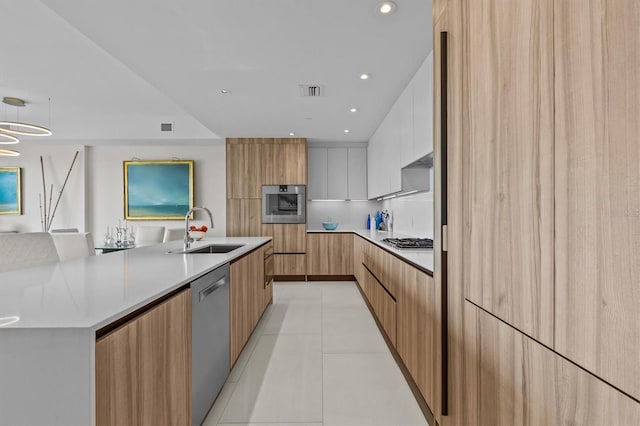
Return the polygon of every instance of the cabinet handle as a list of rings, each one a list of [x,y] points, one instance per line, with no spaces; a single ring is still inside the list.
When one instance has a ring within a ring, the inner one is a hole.
[[[224,286],[225,284],[226,286],[226,278],[223,278],[212,284],[206,288],[200,291],[199,296],[199,302],[201,302],[212,293],[219,288]]]
[[[442,369],[441,386],[442,390],[441,411],[443,416],[448,415],[448,294],[447,271],[448,238],[447,225],[447,168],[448,116],[447,112],[448,102],[448,55],[448,32],[440,32],[440,132],[441,140],[440,146],[441,150],[440,165],[441,199],[441,242],[440,260],[441,270],[441,329]]]

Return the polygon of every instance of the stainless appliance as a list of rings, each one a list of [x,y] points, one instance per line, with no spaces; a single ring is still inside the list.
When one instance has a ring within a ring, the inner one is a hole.
[[[426,238],[386,238],[382,241],[396,248],[401,249],[433,249],[433,240]]]
[[[229,265],[227,264],[199,278],[191,283],[192,294],[192,425],[201,425],[214,401],[222,387],[229,373],[230,367],[229,354],[230,350],[229,335]]]
[[[262,223],[285,223],[301,224],[306,223],[306,187],[303,185],[262,185]]]

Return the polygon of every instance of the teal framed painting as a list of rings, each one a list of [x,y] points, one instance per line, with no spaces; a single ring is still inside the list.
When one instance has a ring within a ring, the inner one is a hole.
[[[22,215],[21,202],[21,169],[18,167],[0,167],[0,214],[7,215]]]
[[[164,161],[123,161],[124,177],[124,217],[128,220],[181,220],[193,206],[193,160],[168,160]]]

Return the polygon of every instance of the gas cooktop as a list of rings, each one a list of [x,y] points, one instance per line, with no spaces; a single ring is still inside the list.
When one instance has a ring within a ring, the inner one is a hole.
[[[426,238],[386,238],[382,240],[382,241],[398,249],[433,249],[433,240]]]

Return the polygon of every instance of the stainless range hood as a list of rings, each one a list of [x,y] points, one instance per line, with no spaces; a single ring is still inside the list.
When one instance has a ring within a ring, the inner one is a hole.
[[[432,185],[433,153],[430,153],[425,156],[402,168],[401,171],[401,192],[395,195],[402,195],[420,192],[427,192],[431,190]]]

